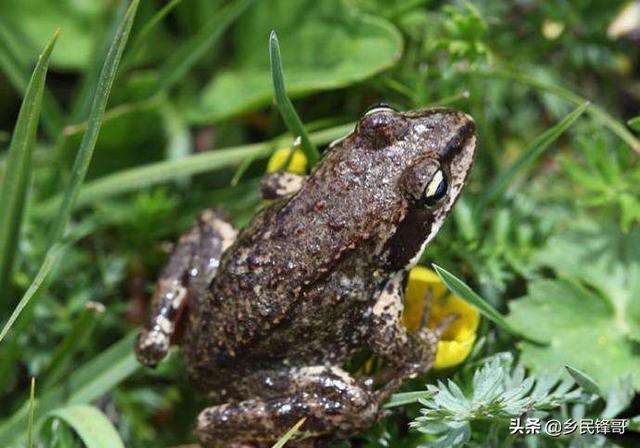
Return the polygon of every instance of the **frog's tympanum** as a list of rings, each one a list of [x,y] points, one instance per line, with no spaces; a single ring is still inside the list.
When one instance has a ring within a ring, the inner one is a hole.
[[[273,173],[261,184],[264,197],[274,199],[239,233],[220,213],[209,209],[201,213],[192,228],[181,237],[158,282],[153,298],[150,322],[136,342],[137,358],[151,367],[165,357],[179,320],[185,332],[181,345],[190,377],[213,404],[199,414],[195,433],[204,447],[269,446],[304,416],[306,420],[289,446],[321,446],[364,430],[382,416],[381,405],[408,378],[427,372],[433,364],[438,337],[443,328],[429,330],[424,324],[418,334],[408,333],[401,323],[405,277],[448,216],[467,179],[476,147],[475,124],[467,114],[440,108],[400,113],[383,106],[367,112],[350,135],[332,144],[308,178],[288,173]],[[351,355],[366,347],[386,361],[382,385],[370,378],[353,376],[342,368]]]

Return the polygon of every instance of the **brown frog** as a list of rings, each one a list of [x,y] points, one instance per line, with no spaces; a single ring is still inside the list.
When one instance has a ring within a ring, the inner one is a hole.
[[[136,342],[137,358],[151,367],[165,357],[178,320],[184,319],[185,334],[182,347],[190,377],[214,404],[200,413],[195,433],[204,446],[269,446],[301,418],[307,417],[292,443],[301,446],[321,446],[328,441],[347,437],[372,425],[381,415],[381,405],[406,379],[427,372],[433,363],[438,338],[444,326],[432,331],[425,326],[416,334],[409,334],[401,324],[404,285],[407,274],[449,214],[467,179],[476,148],[475,122],[464,113],[438,107],[401,113],[384,106],[367,112],[351,134],[331,145],[309,177],[277,172],[262,182],[263,196],[276,200],[259,212],[246,228],[238,233],[222,214],[209,209],[202,212],[193,227],[181,237],[153,293],[151,320]],[[353,377],[342,366],[358,350],[367,347],[387,361],[386,383],[379,385],[369,378]]]

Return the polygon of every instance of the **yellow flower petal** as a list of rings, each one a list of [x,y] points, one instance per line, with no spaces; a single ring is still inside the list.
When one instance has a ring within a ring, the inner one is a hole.
[[[469,354],[475,341],[480,319],[479,311],[459,297],[450,293],[435,272],[421,266],[417,266],[410,271],[405,296],[405,309],[403,319],[405,326],[413,331],[417,331],[421,322],[426,297],[430,295],[432,303],[430,316],[427,324],[429,328],[436,328],[443,319],[452,314],[460,316],[447,328],[438,344],[436,359],[434,368],[440,369],[452,367],[461,363]]]
[[[269,174],[283,169],[290,152],[290,148],[280,148],[273,153],[268,162],[266,170]],[[307,161],[305,155],[300,149],[296,149],[294,152],[288,167],[286,171],[297,174],[305,174],[307,167]]]
[[[406,327],[413,331],[418,331],[424,309],[425,304],[424,300],[428,292],[434,296],[439,296],[446,294],[447,290],[445,286],[440,280],[436,273],[422,266],[416,266],[409,272],[409,276],[405,293],[405,305],[404,309],[403,322]]]
[[[453,367],[458,365],[464,361],[470,353],[476,338],[476,334],[472,334],[470,338],[461,341],[457,340],[453,341],[441,340],[438,344],[436,358],[433,367],[435,369],[444,369]]]

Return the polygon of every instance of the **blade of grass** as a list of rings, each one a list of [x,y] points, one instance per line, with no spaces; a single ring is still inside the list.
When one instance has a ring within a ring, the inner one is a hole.
[[[236,170],[230,182],[230,186],[237,186],[239,183],[242,177],[247,170],[254,161],[255,159],[252,157],[248,157],[242,160],[240,164]]]
[[[105,61],[91,109],[87,129],[81,142],[72,170],[70,182],[65,191],[57,217],[53,223],[50,238],[50,247],[47,251],[43,262],[33,282],[24,295],[0,334],[0,343],[30,301],[39,296],[48,284],[47,278],[50,273],[54,263],[60,255],[60,242],[63,238],[64,231],[71,217],[72,210],[91,160],[100,129],[110,91],[116,74],[118,65],[128,38],[139,2],[139,0],[133,0],[113,41]]]
[[[70,158],[67,153],[71,145],[67,145],[68,137],[67,128],[87,118],[94,98],[103,64],[123,18],[126,12],[129,0],[117,0],[108,8],[114,10],[110,13],[112,17],[108,24],[101,24],[92,32],[93,40],[93,49],[90,60],[83,70],[78,93],[74,95],[66,126],[58,137],[52,151],[53,170],[48,179],[45,179],[42,191],[56,193],[69,181],[70,175],[67,169],[67,162]]]
[[[187,157],[148,164],[141,167],[124,170],[92,181],[85,184],[81,191],[77,202],[78,206],[90,204],[97,199],[136,190],[170,180],[176,180],[191,175],[227,166],[241,160],[245,157],[263,157],[269,154],[270,148],[267,144],[253,144],[239,147],[200,153]],[[42,212],[45,212],[56,207],[56,200],[43,204]]]
[[[32,299],[41,293],[41,286],[45,285],[48,281],[48,277],[51,271],[56,265],[63,253],[65,246],[57,242],[48,250],[37,274],[27,290],[13,311],[11,315],[0,332],[0,344],[6,335],[18,318],[22,312]]]
[[[629,127],[633,129],[635,131],[640,132],[640,115],[629,120],[628,121],[627,123]]]
[[[53,410],[49,413],[48,417],[61,419],[73,429],[84,443],[87,448],[124,448],[124,444],[117,431],[111,422],[102,412],[94,406],[81,404],[67,406]]]
[[[302,418],[285,433],[271,448],[280,448],[284,447],[286,443],[290,440],[304,423],[306,421],[306,417]]]
[[[64,230],[70,219],[72,210],[93,155],[93,151],[98,137],[109,96],[122,54],[126,45],[138,5],[140,0],[133,0],[130,5],[110,47],[99,78],[96,91],[89,114],[88,127],[83,137],[73,166],[70,180],[64,195],[60,210],[57,218],[53,223],[50,240],[52,243],[58,241],[63,235]]]
[[[136,62],[136,60],[144,46],[149,35],[162,21],[165,17],[177,7],[183,0],[172,0],[155,13],[145,24],[135,37],[128,51],[125,55],[121,65],[121,69],[123,72],[132,67]]]
[[[29,408],[29,412],[27,434],[27,447],[32,448],[33,444],[34,423],[35,407],[36,406],[35,399],[35,377],[31,377],[30,389]]]
[[[2,209],[0,216],[0,291],[8,291],[8,282],[12,269],[23,216],[23,211],[27,198],[27,191],[31,176],[31,162],[40,116],[41,107],[50,57],[60,31],[56,31],[47,44],[39,58],[27,87],[14,130],[7,156],[7,169],[0,188],[0,202]]]
[[[89,340],[91,334],[100,315],[104,313],[105,308],[102,304],[94,302],[89,302],[74,323],[71,329],[66,335],[60,344],[54,350],[49,365],[41,372],[41,381],[43,390],[48,390],[57,383],[68,371],[73,357],[83,346],[83,342]]]
[[[0,344],[0,377],[0,384],[5,384],[10,376],[17,367],[16,361],[22,355],[18,337],[14,337],[7,340],[4,344]],[[37,302],[37,296],[41,291],[45,291],[54,277],[51,275],[45,275],[41,284],[31,299],[26,299],[26,309],[22,311],[22,318],[16,321],[14,331],[15,335],[20,335],[25,334],[28,330],[32,321],[33,314],[29,308],[30,304]],[[66,250],[66,245],[72,245],[76,242],[95,232],[96,226],[96,221],[86,220],[79,223],[74,227],[61,251]],[[57,264],[54,261],[53,265]]]
[[[198,33],[187,41],[170,56],[160,71],[158,78],[159,80],[155,91],[160,92],[168,90],[188,72],[217,42],[226,30],[255,0],[239,0],[227,4],[208,20]]]
[[[307,159],[310,168],[314,168],[320,157],[319,152],[310,139],[291,101],[286,94],[282,64],[279,45],[276,32],[272,31],[270,36],[269,45],[269,49],[272,79],[274,90],[275,100],[284,122],[289,130],[294,136],[301,138],[301,149],[304,153]]]
[[[6,38],[7,33],[15,33],[15,31],[7,27],[8,24],[0,17],[0,68],[6,76],[13,87],[25,97],[30,81],[29,69],[22,61],[15,52],[13,45]],[[64,122],[62,108],[57,102],[54,96],[45,87],[42,102],[42,117],[43,125],[49,137],[54,138],[59,134]]]
[[[101,25],[99,29],[92,31],[94,38],[92,55],[89,63],[83,71],[79,90],[74,99],[69,116],[71,117],[68,123],[76,123],[86,118],[89,114],[92,103],[100,78],[100,74],[112,43],[113,42],[123,20],[127,10],[128,0],[117,0],[117,4],[114,2],[108,23]],[[59,160],[60,154],[56,154],[56,160]]]
[[[227,148],[195,154],[177,160],[167,160],[117,172],[86,183],[82,187],[75,206],[83,206],[98,200],[120,194],[138,190],[142,188],[166,182],[173,181],[182,177],[202,173],[240,163],[247,158],[257,159],[268,156],[274,148],[290,145],[291,138],[287,136],[270,141]],[[353,129],[354,124],[351,123],[319,131],[311,134],[310,138],[317,144],[326,144],[344,135]],[[39,204],[33,212],[47,214],[58,208],[61,198],[56,197]]]
[[[164,101],[160,109],[165,131],[167,142],[165,148],[165,158],[168,160],[174,160],[183,158],[189,155],[192,145],[191,133],[188,124],[184,122],[182,116],[169,101]],[[175,180],[180,187],[186,187],[190,181],[190,177],[183,177]]]
[[[462,281],[451,273],[437,265],[433,263],[433,267],[437,274],[450,291],[478,309],[480,313],[504,330],[512,335],[539,345],[544,345],[544,343],[531,338],[523,334],[511,326],[500,313]]]
[[[508,168],[502,171],[498,177],[493,181],[481,198],[479,203],[481,208],[489,202],[493,201],[506,190],[516,177],[530,167],[535,160],[541,156],[551,144],[555,141],[586,111],[589,106],[590,102],[586,102],[570,113],[554,126],[548,129],[532,141],[532,142]]]
[[[161,95],[156,95],[143,100],[130,102],[115,106],[105,111],[103,118],[103,124],[117,119],[127,115],[143,111],[152,110],[161,105],[166,99]],[[89,124],[86,120],[78,123],[65,126],[63,131],[65,137],[71,137],[86,131]]]
[[[140,367],[132,351],[135,333],[131,333],[69,375],[64,383],[43,392],[38,401],[39,415],[46,415],[51,411],[66,404],[87,404],[111,390],[122,381],[137,371]],[[24,429],[28,421],[28,402],[18,410],[8,419],[0,422],[0,446],[12,446],[24,441],[25,437]],[[39,418],[35,426],[37,429],[43,418]]]
[[[480,75],[491,78],[496,77],[509,80],[545,91],[576,105],[579,106],[585,103],[586,99],[563,87],[554,84],[543,82],[535,78],[522,73],[502,68],[495,68],[495,69],[478,72]],[[640,154],[640,140],[633,135],[624,125],[613,117],[603,109],[595,104],[591,104],[587,111],[590,116],[605,126],[622,140],[628,144],[633,151]]]

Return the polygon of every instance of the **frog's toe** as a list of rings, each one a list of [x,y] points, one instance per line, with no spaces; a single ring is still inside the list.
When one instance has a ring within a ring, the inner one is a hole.
[[[154,329],[149,331],[145,330],[140,333],[137,339],[135,347],[136,355],[137,359],[142,363],[148,366],[152,367],[158,364],[168,353],[170,339],[168,335],[160,331]]]

